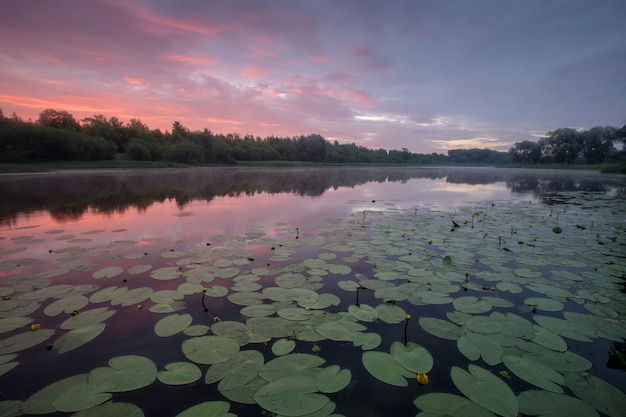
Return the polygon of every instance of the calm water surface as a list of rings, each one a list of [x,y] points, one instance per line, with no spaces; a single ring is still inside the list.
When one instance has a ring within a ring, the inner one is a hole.
[[[185,280],[152,280],[148,275],[159,268],[172,267],[187,270],[189,254],[221,248],[232,253],[221,255],[242,261],[233,264],[243,276],[255,267],[270,270],[326,253],[313,239],[328,233],[329,226],[376,211],[430,216],[440,212],[450,216],[467,206],[514,201],[549,206],[561,193],[575,191],[592,196],[623,199],[626,189],[626,178],[583,171],[514,170],[486,168],[215,168],[117,171],[0,175],[0,260],[6,267],[0,269],[0,287],[7,302],[21,292],[38,287],[32,278],[73,261],[73,269],[63,275],[40,279],[41,285],[92,284],[101,289],[114,286],[137,288],[148,286],[155,290],[174,290]],[[54,381],[104,366],[111,357],[129,354],[147,355],[161,371],[166,363],[185,360],[180,345],[189,337],[181,333],[165,339],[154,336],[154,326],[165,314],[151,314],[147,310],[153,303],[148,298],[142,311],[112,307],[120,312],[106,321],[107,328],[100,336],[83,346],[63,354],[44,349],[64,332],[57,329],[68,313],[51,316],[41,311],[55,300],[42,300],[40,308],[26,314],[35,322],[58,331],[50,339],[17,353],[18,366],[0,377],[1,400],[26,400],[30,395]],[[392,387],[372,378],[361,365],[361,350],[351,344],[323,340],[318,342],[321,357],[352,372],[352,383],[341,392],[329,395],[337,405],[336,413],[348,416],[415,415],[414,398],[427,392],[458,392],[448,377],[449,366],[467,366],[468,361],[459,354],[454,343],[432,337],[419,328],[415,319],[411,324],[410,340],[427,348],[435,358],[435,367],[431,373],[432,383],[422,388],[413,382],[406,388]],[[135,403],[149,416],[174,415],[199,402],[224,399],[214,384],[206,384],[201,380],[183,387],[156,383],[135,392],[114,394],[114,400]],[[239,311],[242,306],[230,303],[225,297],[211,299],[208,310],[200,293],[188,294],[179,312],[193,315],[193,324],[211,325],[214,315],[225,321],[246,321]],[[382,303],[370,290],[347,293],[337,288],[336,279],[354,279],[354,274],[372,274],[372,264],[352,259],[350,275],[332,278],[322,273],[308,284],[323,285],[341,301],[329,309],[333,312],[347,311],[358,293],[360,303],[375,305]],[[571,349],[578,348],[594,361],[596,374],[625,390],[624,372],[607,366],[609,342],[604,340],[592,345],[569,340]],[[368,323],[368,331],[380,333],[384,342],[376,349],[388,352],[391,340],[403,340],[402,323],[392,326],[379,322]],[[149,265],[149,271],[131,276],[125,272],[110,278],[91,278],[99,270],[112,264],[126,271],[136,264]],[[257,406],[231,403],[231,412],[240,415],[261,415]],[[295,253],[286,261],[274,260],[272,249],[284,245]],[[432,305],[426,315],[443,318],[448,307]],[[263,274],[257,282],[261,288],[274,285],[272,273]],[[269,344],[255,343],[267,361],[274,357]],[[310,353],[313,342],[298,342],[297,352]],[[0,319],[10,317],[9,308],[0,306]],[[233,285],[220,279],[200,285]],[[1,333],[0,339],[19,333],[23,328]],[[523,304],[524,296],[509,295],[512,302]],[[33,263],[9,264],[16,259],[35,259]],[[241,250],[248,263],[231,254]],[[445,372],[438,374],[438,363],[445,362]],[[527,384],[516,380],[518,389],[528,389]],[[342,263],[340,252],[333,262]],[[209,366],[198,365],[204,374]],[[409,312],[408,303],[400,304]]]

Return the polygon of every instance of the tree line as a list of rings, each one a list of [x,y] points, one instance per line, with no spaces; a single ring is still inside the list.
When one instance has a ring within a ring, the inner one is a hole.
[[[269,136],[264,138],[247,135],[214,133],[207,129],[192,131],[175,120],[170,131],[151,129],[137,118],[124,123],[116,117],[107,117],[101,114],[91,116],[78,121],[67,110],[43,109],[36,121],[25,121],[14,113],[8,118],[0,110],[0,163],[23,163],[49,161],[86,160],[111,160],[119,157],[139,161],[163,161],[190,164],[235,164],[239,161],[297,161],[327,163],[430,164],[461,164],[504,165],[519,161],[521,152],[502,152],[486,149],[466,149],[450,150],[447,155],[437,153],[423,154],[411,152],[407,149],[372,149],[352,143],[344,144],[329,141],[317,134],[283,137]]]
[[[545,137],[540,138],[537,142],[529,141],[517,142],[509,151],[513,163],[526,164],[551,163],[564,163],[568,164],[578,161],[583,161],[589,164],[597,164],[609,161],[626,161],[626,124],[621,128],[609,126],[597,126],[587,130],[578,130],[570,128],[561,128],[547,133]],[[616,144],[621,144],[621,151],[616,148]]]

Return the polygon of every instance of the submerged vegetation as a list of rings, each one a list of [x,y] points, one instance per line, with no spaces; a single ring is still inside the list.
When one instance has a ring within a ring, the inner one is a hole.
[[[77,238],[60,229],[43,231],[31,226],[0,239],[0,381],[4,384],[0,415],[72,413],[75,417],[166,414],[180,417],[272,414],[286,416],[401,415],[494,417],[505,416],[622,417],[626,396],[622,376],[606,372],[606,355],[621,350],[626,338],[625,249],[624,199],[597,192],[562,192],[541,203],[488,201],[445,212],[419,207],[399,209],[389,202],[384,210],[360,209],[347,219],[330,219],[315,227],[279,224],[270,232],[257,227],[238,235],[208,235],[202,245],[189,246],[160,237],[146,237],[137,242],[124,238],[126,230],[112,230],[108,244],[92,245],[90,238],[105,233],[106,229],[86,230]],[[43,362],[57,364],[58,368],[38,367]],[[35,249],[50,246],[47,254]],[[348,201],[358,207],[367,202]]]
[[[124,123],[114,116],[95,115],[78,121],[65,110],[47,109],[41,112],[37,121],[24,121],[18,116],[5,117],[0,110],[0,163],[7,164],[39,163],[49,161],[115,161],[114,167],[122,164],[119,160],[171,164],[234,164],[245,161],[282,161],[318,163],[436,164],[491,165],[553,163],[571,163],[581,160],[592,165],[609,161],[618,162],[623,155],[614,149],[614,144],[626,141],[626,128],[596,127],[584,132],[568,129],[557,129],[537,142],[526,141],[517,143],[507,153],[486,149],[464,149],[450,150],[447,155],[436,153],[426,154],[414,153],[405,148],[399,150],[371,149],[354,144],[343,144],[329,141],[317,134],[303,135],[285,138],[272,136],[264,138],[234,133],[218,134],[207,129],[191,131],[176,120],[170,131],[162,132],[157,129],[151,129],[137,118]]]

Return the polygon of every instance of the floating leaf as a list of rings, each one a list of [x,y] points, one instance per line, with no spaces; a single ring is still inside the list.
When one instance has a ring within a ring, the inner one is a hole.
[[[28,414],[48,414],[58,411],[53,407],[52,402],[63,393],[71,389],[76,386],[82,385],[88,383],[88,374],[79,374],[59,380],[47,386],[31,395],[21,406],[21,411]]]
[[[40,329],[36,331],[30,331],[12,336],[9,337],[0,341],[0,355],[17,352],[30,348],[39,344],[51,337],[56,332],[51,329]]]
[[[357,319],[361,321],[368,322],[373,322],[378,316],[377,311],[372,307],[366,304],[362,304],[358,306],[356,305],[349,305],[348,312]]]
[[[93,370],[89,373],[89,379],[90,383],[99,384],[105,384],[110,382],[115,388],[108,390],[111,392],[123,392],[138,389],[152,384],[156,378],[157,372],[157,368],[153,361],[145,357],[136,355],[117,356],[109,360],[108,367],[100,367]]]
[[[92,382],[91,381],[75,386],[63,392],[52,401],[52,405],[56,410],[64,412],[74,412],[87,409],[103,403],[109,400],[113,396],[108,392],[113,390],[117,386],[111,381],[98,381]]]
[[[495,365],[500,363],[504,352],[501,346],[491,338],[482,334],[478,334],[470,332],[460,337],[457,341],[457,346],[459,350],[464,356],[470,360],[475,361],[482,357],[485,362],[490,365]]]
[[[446,393],[430,393],[418,397],[414,402],[415,406],[425,412],[418,414],[418,416],[425,415],[423,416],[442,417],[450,416],[459,417],[495,417],[494,414],[477,404],[463,397]]]
[[[332,365],[322,369],[318,374],[316,378],[316,385],[318,390],[323,393],[335,393],[345,388],[351,382],[351,373],[349,369],[342,369],[337,365]]]
[[[294,349],[296,345],[294,340],[289,339],[278,339],[272,346],[272,352],[277,356],[281,356],[285,355],[289,353]]]
[[[118,266],[111,266],[102,269],[93,273],[92,277],[97,279],[104,278],[112,278],[122,273],[124,269]]]
[[[585,326],[585,324],[580,322],[574,322],[553,317],[540,315],[536,315],[532,317],[539,325],[561,336],[575,340],[586,342],[592,342],[591,337],[595,337],[595,330],[589,326]]]
[[[254,396],[255,401],[262,407],[267,410],[274,413],[286,416],[301,416],[312,413],[322,408],[330,402],[329,398],[323,395],[316,393],[317,387],[314,378],[302,376],[294,376],[279,379],[271,382],[261,387]]]
[[[239,351],[239,343],[232,339],[227,337],[217,336],[202,336],[185,340],[182,345],[183,352],[188,359],[194,362],[202,364],[213,364],[227,361],[233,353]]]
[[[432,369],[433,363],[433,359],[430,353],[423,347],[409,341],[406,345],[396,341],[391,344],[390,353],[394,360],[400,365],[415,374],[428,372]]]
[[[414,376],[414,374],[398,364],[390,354],[384,352],[374,351],[367,351],[362,354],[362,362],[368,372],[377,379],[385,383],[396,386],[404,387],[408,386],[407,378]]]
[[[453,382],[460,391],[471,400],[485,408],[495,413],[504,417],[516,417],[519,411],[519,407],[516,396],[506,383],[490,372],[471,363],[468,368],[468,372],[456,366],[452,368],[451,375]]]
[[[85,344],[94,339],[102,333],[106,326],[104,323],[97,323],[95,324],[76,328],[64,334],[53,343],[54,348],[57,349],[59,354],[65,353],[75,349]]]
[[[218,388],[221,391],[234,389],[244,385],[256,378],[258,371],[264,366],[264,360],[263,356],[260,352],[252,350],[235,352],[228,361],[223,362],[212,365],[207,372],[205,378],[205,383],[211,383],[219,381]]]
[[[622,417],[624,414],[624,406],[626,403],[626,395],[619,389],[605,381],[592,375],[584,373],[566,373],[565,378],[566,385],[575,395],[601,412],[611,417]]]
[[[535,329],[535,334],[531,340],[535,343],[544,347],[560,352],[564,352],[568,349],[568,345],[562,337],[554,333],[543,327],[537,325],[533,325],[534,331]]]
[[[319,372],[319,366],[325,363],[324,359],[314,355],[299,353],[290,353],[290,354],[278,357],[266,363],[259,372],[259,376],[268,381],[274,381],[283,378],[296,375],[303,375],[315,378]]]
[[[456,341],[466,333],[459,327],[447,321],[439,319],[427,317],[419,317],[419,323],[422,328],[431,334],[438,337],[449,340],[453,340]]]
[[[170,385],[182,385],[191,383],[199,380],[202,376],[202,372],[195,364],[188,362],[174,362],[165,365],[165,371],[160,371],[157,373],[157,377],[160,382]]]
[[[143,412],[140,408],[133,404],[121,402],[109,402],[75,413],[70,417],[143,417],[145,416]]]
[[[161,337],[168,337],[178,333],[182,331],[186,328],[192,323],[193,319],[190,314],[172,314],[163,318],[157,322],[154,328],[155,334]]]
[[[565,384],[563,376],[549,367],[531,359],[517,356],[505,355],[502,359],[507,368],[520,378],[540,388],[557,393],[563,393],[561,386]]]
[[[524,414],[532,416],[549,417],[598,417],[598,414],[594,408],[577,398],[562,394],[541,390],[522,391],[518,396],[520,411]]]
[[[230,405],[229,403],[221,401],[209,401],[195,405],[176,415],[176,417],[235,417],[235,414],[229,413]]]

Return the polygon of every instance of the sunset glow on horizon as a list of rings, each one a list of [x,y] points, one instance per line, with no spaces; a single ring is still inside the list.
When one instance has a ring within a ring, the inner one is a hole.
[[[345,1],[291,2],[274,0],[226,2],[143,0],[128,2],[120,0],[53,0],[42,2],[4,2],[0,19],[0,33],[4,41],[0,53],[0,108],[6,117],[14,113],[25,120],[37,120],[39,113],[48,108],[68,111],[78,120],[100,114],[126,122],[138,118],[151,129],[170,130],[175,120],[192,131],[208,129],[214,133],[287,137],[318,133],[328,140],[361,145],[369,148],[402,149],[423,154],[472,147],[508,150],[516,141],[535,140],[549,131],[563,127],[587,129],[599,125],[623,126],[626,122],[626,28],[622,22],[626,9],[624,1],[559,0],[553,1],[502,2],[497,0],[461,1]]]

